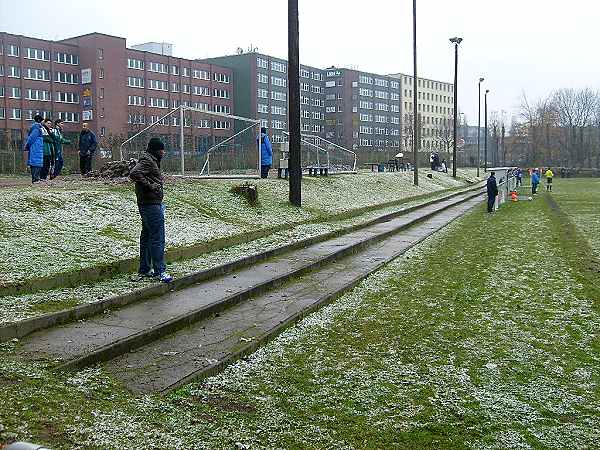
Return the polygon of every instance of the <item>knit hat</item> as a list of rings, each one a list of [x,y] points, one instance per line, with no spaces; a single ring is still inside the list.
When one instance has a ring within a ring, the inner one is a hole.
[[[163,143],[159,138],[154,137],[149,140],[148,144],[147,149],[148,152],[153,154],[157,153],[161,150],[162,150],[166,149]]]

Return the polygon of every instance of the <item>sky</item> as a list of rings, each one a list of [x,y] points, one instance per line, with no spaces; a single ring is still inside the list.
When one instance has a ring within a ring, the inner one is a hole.
[[[512,115],[518,115],[523,92],[532,100],[546,95],[555,89],[567,87],[600,89],[600,25],[600,3],[596,0],[505,0],[501,2],[485,0],[417,0],[418,62],[419,76],[452,83],[454,75],[454,52],[448,38],[458,36],[464,39],[459,50],[458,93],[459,109],[465,113],[467,122],[472,125],[477,123],[478,78],[485,77],[482,89],[489,89],[489,111],[505,112],[508,122]],[[125,37],[129,46],[150,41],[162,41],[174,44],[174,57],[201,58],[235,53],[237,48],[257,47],[260,52],[283,58],[287,56],[287,0],[249,1],[245,0],[145,1],[104,0],[100,1],[63,0],[41,1],[0,0],[0,31],[48,39],[61,39],[95,31]],[[412,0],[299,0],[300,18],[300,54],[302,63],[319,67],[350,67],[376,73],[412,73]]]

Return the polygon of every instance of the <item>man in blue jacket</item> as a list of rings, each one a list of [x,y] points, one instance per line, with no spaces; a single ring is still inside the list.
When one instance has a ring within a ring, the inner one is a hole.
[[[495,176],[495,172],[491,172],[490,176],[487,181],[487,194],[488,198],[487,205],[487,212],[490,213],[494,212],[495,203],[498,192],[497,182]]]
[[[82,123],[82,130],[80,134],[79,141],[80,169],[82,175],[86,174],[92,170],[92,162],[94,153],[97,147],[97,140],[95,135],[88,127],[88,123]]]
[[[268,178],[268,173],[272,165],[272,157],[273,155],[272,146],[265,127],[261,127],[260,141],[261,143],[261,178]]]
[[[540,180],[540,176],[538,171],[536,168],[532,173],[531,179],[532,187],[532,195],[538,194],[537,193],[537,188],[539,184]]]
[[[34,122],[31,127],[24,150],[28,151],[28,166],[30,167],[32,179],[32,183],[40,182],[40,180],[44,159],[44,146],[41,125],[43,119],[41,115],[36,115],[34,118]]]

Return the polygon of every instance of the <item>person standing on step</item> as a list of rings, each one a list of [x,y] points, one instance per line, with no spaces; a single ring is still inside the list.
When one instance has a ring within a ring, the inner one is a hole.
[[[160,168],[161,160],[165,153],[165,146],[159,138],[151,138],[148,143],[147,148],[140,157],[137,163],[130,172],[130,178],[134,181],[138,207],[142,223],[142,229],[140,237],[140,258],[138,274],[136,281],[146,278],[157,277],[161,282],[168,283],[174,278],[167,273],[164,257],[165,243],[165,208],[163,202],[164,193],[163,188],[163,179]]]
[[[261,127],[260,139],[261,149],[261,178],[267,178],[270,169],[272,165],[272,161],[273,155],[272,145],[268,136],[267,131],[265,127]]]
[[[82,123],[82,131],[80,132],[79,143],[80,167],[80,171],[83,176],[92,170],[92,164],[94,153],[97,147],[97,140],[95,135],[88,127],[88,123]]]
[[[545,174],[546,179],[547,183],[546,190],[548,191],[552,191],[552,187],[554,174],[553,173],[550,167],[548,169]]]
[[[65,138],[62,131],[62,119],[56,119],[54,123],[53,133],[54,135],[55,141],[56,157],[54,171],[51,175],[51,178],[54,178],[60,175],[61,172],[64,165],[64,160],[62,152],[62,145],[65,144],[70,145],[71,141]]]
[[[493,213],[498,192],[497,182],[495,176],[495,172],[491,172],[491,173],[487,181],[487,213]]]
[[[36,115],[34,118],[34,122],[31,126],[24,150],[28,152],[28,161],[27,163],[30,168],[32,179],[32,183],[36,183],[40,181],[40,177],[43,164],[44,148],[43,135],[41,130],[43,119],[41,115]]]

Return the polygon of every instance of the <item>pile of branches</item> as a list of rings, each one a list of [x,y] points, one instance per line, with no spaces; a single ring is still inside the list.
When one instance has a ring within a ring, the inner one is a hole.
[[[136,165],[137,161],[133,159],[126,161],[112,161],[105,164],[100,168],[96,170],[89,172],[84,176],[88,178],[107,179],[114,179],[125,178],[129,177],[130,172],[132,168]]]

